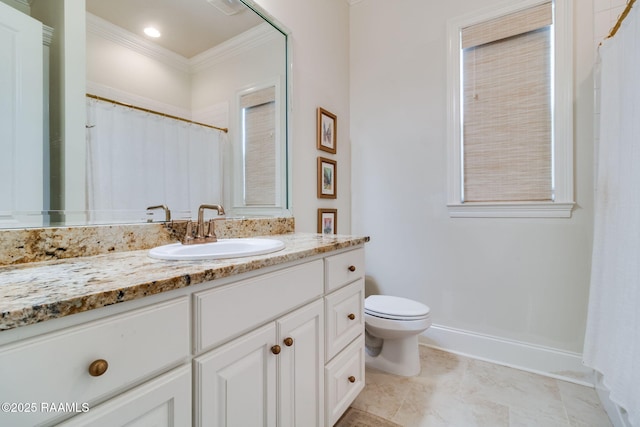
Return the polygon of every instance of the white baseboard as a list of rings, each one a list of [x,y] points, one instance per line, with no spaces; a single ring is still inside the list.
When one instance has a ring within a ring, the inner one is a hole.
[[[477,333],[438,325],[433,325],[419,337],[420,344],[469,357],[523,370],[550,377],[592,387],[595,387],[595,376],[593,370],[583,365],[581,354],[551,348]]]

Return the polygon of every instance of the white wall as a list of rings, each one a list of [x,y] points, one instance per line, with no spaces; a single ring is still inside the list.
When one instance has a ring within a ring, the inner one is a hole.
[[[349,6],[345,0],[255,0],[259,5],[291,31],[293,58],[293,114],[292,118],[293,208],[297,232],[316,232],[317,208],[338,208],[337,226],[339,233],[349,233],[351,229],[351,193],[350,184],[351,178],[349,128]],[[316,107],[322,107],[337,115],[337,156],[316,150]],[[337,160],[337,200],[324,200],[316,198],[316,159],[319,155]]]
[[[496,0],[453,0],[435,3],[418,0],[364,0],[351,6],[350,28],[351,34],[351,134],[353,154],[353,232],[372,236],[367,248],[367,291],[398,295],[416,299],[430,306],[434,324],[455,330],[569,352],[581,353],[587,311],[592,236],[593,86],[593,6],[579,0],[575,9],[575,104],[575,190],[577,206],[571,219],[450,219],[446,207],[446,23],[448,19],[496,4]]]
[[[92,84],[97,84],[104,88],[111,88],[128,95],[135,95],[151,101],[156,101],[163,105],[175,107],[182,111],[191,112],[191,76],[188,70],[172,66],[165,61],[161,61],[150,55],[142,54],[137,50],[113,41],[93,31],[87,31],[87,80]],[[116,94],[104,93],[97,94],[125,102],[135,103],[135,100],[121,99]],[[158,108],[158,105],[142,105],[147,108]],[[173,110],[167,114],[176,114]]]

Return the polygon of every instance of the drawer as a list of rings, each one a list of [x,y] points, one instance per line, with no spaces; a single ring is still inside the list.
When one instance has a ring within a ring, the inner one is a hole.
[[[353,342],[342,352],[325,367],[325,393],[326,419],[327,425],[332,426],[343,414],[364,387],[365,383],[364,352],[364,337],[362,334],[357,340]]]
[[[364,249],[354,250],[325,258],[325,288],[327,293],[339,288],[359,278],[364,277],[365,265],[365,258]]]
[[[270,273],[217,288],[194,294],[195,318],[195,349],[196,353],[227,341],[309,301],[323,294],[323,270],[322,259],[312,262]]]
[[[174,300],[58,331],[3,347],[0,351],[0,375],[3,385],[0,389],[0,402],[32,403],[39,405],[43,402],[81,405],[86,402],[92,406],[96,402],[155,374],[164,369],[185,361],[189,354],[189,298],[183,297]],[[41,411],[38,405],[38,411],[30,413],[0,413],[0,425],[34,425],[51,418],[59,417],[60,413]],[[98,359],[105,359],[109,366],[101,376],[90,376],[88,367]]]
[[[358,279],[357,281],[343,288],[336,291],[325,297],[325,319],[326,323],[325,334],[326,361],[328,361],[343,349],[343,348],[364,331],[364,279]]]
[[[192,425],[191,416],[191,365],[185,365],[117,396],[98,406],[89,408],[85,413],[76,416],[61,424],[55,424],[59,427],[83,427],[144,426],[188,426]]]

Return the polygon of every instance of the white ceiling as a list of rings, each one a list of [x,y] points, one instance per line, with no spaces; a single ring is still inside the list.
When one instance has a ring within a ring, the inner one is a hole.
[[[86,0],[86,7],[88,12],[149,40],[186,58],[190,58],[227,40],[263,22],[262,18],[245,6],[243,10],[234,15],[228,16],[205,0]],[[161,32],[162,36],[157,39],[150,38],[143,33],[143,29],[148,26],[153,26]],[[229,3],[233,0],[221,0],[225,3]]]

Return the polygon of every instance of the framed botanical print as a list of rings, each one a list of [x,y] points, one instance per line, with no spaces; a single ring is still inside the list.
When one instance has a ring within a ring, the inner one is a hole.
[[[337,179],[336,172],[337,162],[323,157],[317,157],[317,198],[326,198],[333,199],[337,198]]]
[[[318,217],[317,232],[323,234],[337,234],[337,209],[318,209]]]
[[[317,108],[317,149],[331,153],[336,155],[337,133],[337,116],[321,108]]]

